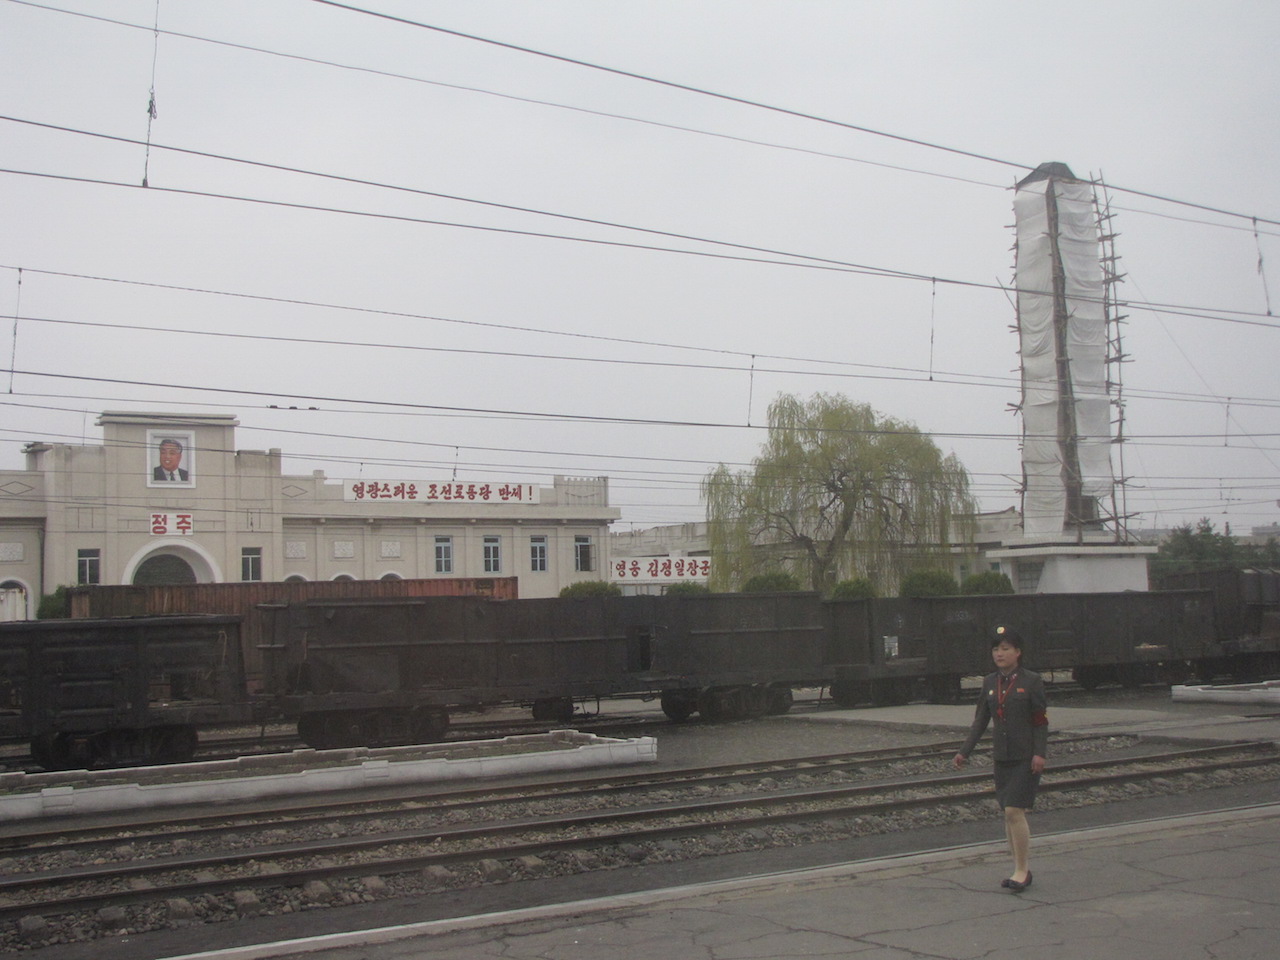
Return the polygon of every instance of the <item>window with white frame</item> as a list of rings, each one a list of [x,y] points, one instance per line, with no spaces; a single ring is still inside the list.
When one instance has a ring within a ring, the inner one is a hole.
[[[241,551],[241,581],[262,581],[262,547],[244,547]]]
[[[594,562],[593,537],[586,535],[579,535],[574,537],[574,549],[575,571],[582,572],[589,572],[595,569]]]
[[[434,543],[435,573],[453,573],[453,538],[449,536],[435,536]]]
[[[501,536],[484,536],[483,541],[483,573],[501,573]]]
[[[101,551],[97,548],[90,549],[78,549],[77,554],[77,583],[84,585],[95,585],[101,583]]]
[[[542,535],[536,535],[530,537],[530,568],[532,572],[547,572],[547,537]]]

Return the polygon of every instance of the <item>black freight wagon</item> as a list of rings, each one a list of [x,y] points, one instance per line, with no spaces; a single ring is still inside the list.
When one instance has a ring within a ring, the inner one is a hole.
[[[1026,664],[1036,670],[1071,670],[1074,678],[1088,689],[1107,682],[1131,686],[1154,682],[1182,682],[1215,653],[1215,597],[1204,589],[1183,591],[963,596],[927,598],[896,598],[831,603],[831,633],[857,654],[838,670],[832,697],[846,706],[866,702],[881,705],[903,703],[921,694],[935,702],[956,702],[963,676],[983,675],[991,669],[990,640],[997,625],[1013,626],[1024,638]]]
[[[33,759],[47,769],[173,762],[191,758],[196,745],[198,726],[248,721],[251,713],[245,690],[238,618],[227,616],[179,616],[167,617],[25,621],[0,624],[0,738],[30,741]]]
[[[696,712],[713,719],[754,716],[789,709],[792,684],[826,685],[834,668],[825,634],[822,602],[812,593],[691,597],[612,597],[494,601],[457,597],[389,601],[315,600],[274,607],[270,643],[263,649],[267,683],[278,713],[297,722],[303,739],[315,746],[400,743],[440,737],[453,711],[498,703],[529,703],[537,719],[568,720],[576,700],[631,693],[659,695],[669,716],[682,720]]]

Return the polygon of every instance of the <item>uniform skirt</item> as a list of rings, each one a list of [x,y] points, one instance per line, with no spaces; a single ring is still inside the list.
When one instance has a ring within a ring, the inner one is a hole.
[[[994,765],[995,788],[996,798],[1002,810],[1007,806],[1025,809],[1032,809],[1041,777],[1031,772],[1031,763],[1029,759],[1012,761],[996,761]]]

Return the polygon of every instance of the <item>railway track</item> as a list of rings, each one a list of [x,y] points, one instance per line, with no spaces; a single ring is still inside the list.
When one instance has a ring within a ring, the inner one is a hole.
[[[457,791],[415,801],[382,797],[377,804],[313,810],[301,818],[296,807],[249,815],[214,829],[194,818],[165,827],[129,826],[91,835],[46,831],[8,840],[0,886],[0,922],[10,933],[34,916],[89,936],[114,925],[136,930],[178,922],[213,921],[261,911],[286,911],[462,887],[827,840],[903,828],[913,811],[927,810],[934,822],[990,816],[989,772],[938,775],[954,744],[927,747],[598,779],[506,789]],[[1223,776],[1280,779],[1280,758],[1270,742],[1088,758],[1088,752],[1057,762],[1042,784],[1043,803],[1072,805],[1101,789],[1166,792],[1193,789]]]

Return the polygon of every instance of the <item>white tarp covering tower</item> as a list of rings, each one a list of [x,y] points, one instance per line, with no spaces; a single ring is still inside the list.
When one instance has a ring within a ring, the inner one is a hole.
[[[1017,321],[1021,352],[1023,439],[1023,525],[1025,537],[1075,536],[1102,527],[1099,499],[1112,497],[1114,483],[1110,454],[1111,434],[1107,371],[1108,338],[1098,223],[1092,184],[1077,179],[1064,164],[1043,164],[1018,184],[1015,192]]]

